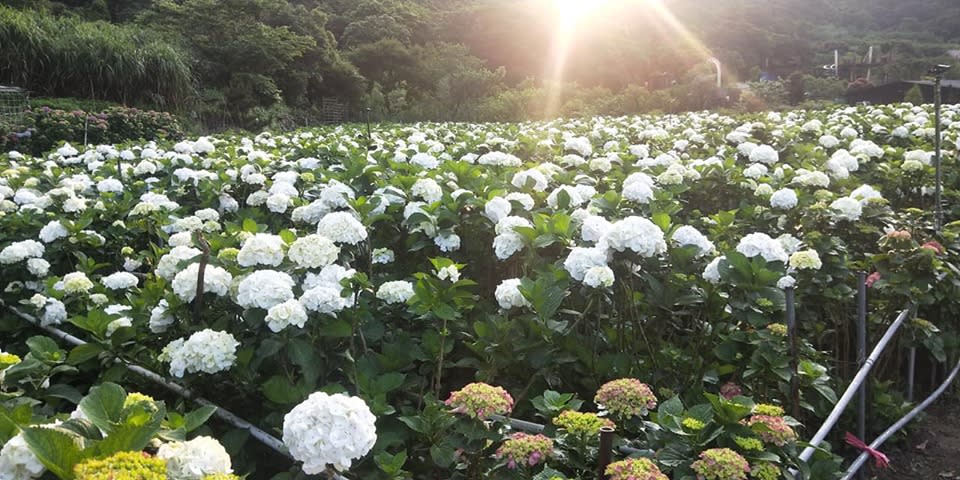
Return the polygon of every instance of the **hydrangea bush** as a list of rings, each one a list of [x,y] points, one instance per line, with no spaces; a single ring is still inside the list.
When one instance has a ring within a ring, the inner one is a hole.
[[[667,476],[710,475],[714,466],[699,454],[713,448],[730,448],[764,478],[794,458],[795,441],[830,408],[844,379],[829,366],[851,361],[846,337],[857,271],[866,272],[876,322],[891,318],[909,301],[919,305],[911,339],[937,359],[946,359],[944,335],[952,335],[959,229],[951,206],[941,233],[932,230],[932,114],[929,107],[902,105],[730,116],[714,113],[563,120],[517,124],[419,124],[365,128],[335,126],[284,133],[206,137],[182,141],[58,147],[40,156],[14,151],[0,155],[0,301],[90,343],[67,350],[15,314],[0,318],[2,350],[20,359],[1,357],[4,412],[34,404],[36,417],[63,422],[92,384],[119,382],[142,389],[148,385],[117,366],[118,359],[164,373],[279,437],[307,474],[335,470],[361,478],[494,478],[516,474],[496,453],[511,434],[501,415],[544,420],[556,454],[542,453],[524,474],[546,467],[562,475],[581,475],[595,457],[596,427],[610,421],[639,448],[679,453],[654,465]],[[211,470],[198,464],[202,474],[294,475],[283,461],[260,461],[273,454],[216,426],[200,437],[227,438],[237,465]],[[785,288],[793,288],[798,299],[800,403],[785,404],[791,372],[784,326]],[[0,428],[3,467],[33,476],[20,439],[30,421]],[[946,161],[951,162],[960,130],[956,106],[944,107]],[[797,419],[753,408],[752,399],[783,404]],[[946,197],[956,196],[957,169],[946,168]],[[165,448],[192,452],[185,434]],[[222,467],[222,453],[206,458]]]

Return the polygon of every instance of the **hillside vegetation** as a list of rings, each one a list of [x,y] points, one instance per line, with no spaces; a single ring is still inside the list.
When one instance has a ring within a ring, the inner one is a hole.
[[[710,56],[722,60],[728,85],[758,79],[761,70],[786,79],[795,71],[807,75],[806,80],[760,96],[759,108],[806,100],[831,99],[844,92],[847,82],[865,74],[865,69],[842,69],[842,81],[816,80],[838,49],[844,66],[862,60],[869,46],[876,48],[872,82],[920,77],[931,63],[952,61],[947,53],[960,37],[960,4],[947,0],[716,0],[706,9],[702,0],[612,1],[581,17],[570,33],[572,39],[564,67],[556,75],[550,71],[560,15],[553,0],[69,0],[15,0],[0,8],[0,43],[15,46],[0,55],[0,82],[21,85],[40,95],[104,99],[126,104],[190,112],[191,119],[206,128],[302,126],[317,121],[322,97],[337,97],[349,103],[355,121],[366,106],[374,120],[519,120],[558,115],[567,116],[685,110],[737,106],[737,92],[715,90]]]

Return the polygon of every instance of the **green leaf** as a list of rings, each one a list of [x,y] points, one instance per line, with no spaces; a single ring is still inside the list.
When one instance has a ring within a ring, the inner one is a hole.
[[[184,418],[184,429],[188,432],[195,430],[204,424],[216,411],[218,407],[211,405],[205,405],[197,409],[187,413]]]
[[[668,415],[676,417],[682,417],[684,408],[679,396],[675,396],[661,404],[657,411],[661,415]]]
[[[128,412],[122,423],[114,427],[103,440],[95,445],[94,450],[97,457],[105,457],[121,451],[139,451],[143,450],[160,429],[167,411],[160,405],[156,410],[149,410],[145,407],[134,408],[132,412]]]
[[[80,401],[79,406],[82,413],[95,425],[103,431],[110,433],[116,424],[121,422],[124,403],[127,395],[120,385],[110,383],[105,383],[99,386],[92,387],[89,394]]]
[[[242,227],[244,232],[254,233],[258,233],[258,226],[255,220],[249,218],[245,218],[242,223]]]
[[[319,332],[321,336],[335,338],[347,338],[353,335],[353,329],[350,323],[343,319],[324,319],[323,323],[320,327]]]
[[[296,234],[288,229],[284,229],[279,232],[279,235],[284,242],[289,245],[295,242],[298,238]]]
[[[89,457],[84,451],[85,446],[83,438],[79,435],[68,430],[55,427],[51,428],[41,427],[28,427],[22,431],[23,437],[30,449],[38,459],[49,471],[62,480],[69,480],[74,478],[74,466]]]
[[[275,375],[269,379],[261,386],[261,390],[270,401],[280,404],[290,404],[299,402],[303,398],[304,394],[298,386],[290,383],[287,378],[279,375]]]
[[[98,345],[91,343],[80,345],[73,348],[68,355],[67,362],[72,365],[78,365],[98,356],[104,349]]]
[[[53,339],[43,336],[33,336],[26,340],[26,344],[28,345],[31,354],[36,358],[44,360],[62,361],[60,350],[57,344]]]
[[[456,458],[456,451],[451,445],[440,444],[442,445],[433,445],[430,449],[430,455],[436,465],[442,468],[446,468],[453,464]]]
[[[652,214],[651,221],[656,225],[664,232],[668,232],[671,224],[671,220],[670,216],[666,213],[662,212]]]
[[[385,451],[379,453],[374,456],[374,459],[379,468],[388,475],[392,477],[398,476],[401,473],[403,465],[406,463],[407,457],[406,449],[396,454],[392,455]]]

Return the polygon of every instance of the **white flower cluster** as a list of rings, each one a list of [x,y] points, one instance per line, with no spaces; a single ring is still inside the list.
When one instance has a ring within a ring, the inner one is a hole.
[[[285,415],[283,425],[283,441],[292,456],[297,460],[303,462],[303,472],[312,475],[320,473],[330,465],[341,471],[348,469],[351,465],[353,460],[361,458],[371,450],[377,439],[375,423],[376,418],[362,399],[341,394],[328,395],[322,392],[315,392]]]
[[[603,239],[611,249],[621,252],[629,249],[643,257],[652,257],[664,252],[667,248],[664,238],[664,233],[660,228],[649,220],[641,217],[631,216],[614,223],[607,234]]]
[[[514,227],[532,227],[533,225],[525,218],[514,216],[508,216],[501,219],[496,225],[495,230],[497,235],[494,239],[493,245],[497,258],[501,260],[506,260],[524,248],[524,238],[518,233],[514,231]]]
[[[187,373],[204,373],[213,374],[230,369],[236,360],[236,350],[240,343],[229,333],[206,329],[195,333],[186,339],[180,338],[169,343],[162,351],[161,358],[170,363],[170,374],[181,379]]]
[[[797,206],[798,202],[798,197],[794,190],[788,188],[784,188],[773,193],[770,198],[770,207],[783,210],[788,210]]]
[[[698,248],[697,258],[707,255],[712,252],[715,248],[714,244],[704,235],[695,228],[691,226],[681,226],[672,235],[671,240],[676,244],[682,246],[693,246]]]
[[[749,258],[757,256],[761,256],[768,262],[787,262],[788,257],[781,243],[765,234],[761,233],[752,233],[742,238],[736,247],[736,251]]]
[[[213,438],[205,436],[200,436],[188,441],[166,443],[160,446],[156,456],[166,462],[167,478],[171,480],[202,480],[205,476],[232,473],[231,458],[219,441]]]
[[[192,302],[196,297],[199,273],[199,263],[192,263],[182,271],[176,274],[173,280],[172,285],[174,293],[184,302]],[[203,287],[203,293],[212,293],[219,296],[223,296],[227,295],[233,279],[232,275],[224,269],[220,267],[211,265],[206,265],[204,270]]]
[[[285,273],[271,270],[259,270],[243,278],[239,283],[237,295],[237,304],[245,308],[254,308],[269,309],[286,301],[294,298],[293,288],[296,283],[291,276]]]
[[[505,310],[508,310],[515,307],[528,307],[532,304],[523,296],[519,289],[521,282],[518,278],[503,280],[496,289],[495,293],[495,297],[500,307]]]
[[[44,473],[46,469],[37,457],[29,448],[21,433],[9,439],[0,450],[0,479],[7,480],[28,480],[40,477]]]
[[[338,243],[344,243],[352,245],[358,244],[367,238],[368,233],[365,227],[352,213],[346,212],[333,212],[325,215],[318,224],[318,233],[325,236]]]
[[[34,240],[26,240],[15,242],[0,250],[0,264],[8,265],[21,262],[29,258],[38,258],[43,256],[45,249],[43,244]]]
[[[241,266],[248,267],[257,265],[278,266],[281,264],[284,258],[284,250],[285,244],[281,237],[277,235],[258,233],[247,238],[244,242],[237,256],[237,261]]]
[[[107,288],[113,290],[125,290],[137,286],[139,279],[134,275],[128,272],[116,272],[100,279],[101,283]]]
[[[414,296],[414,292],[413,285],[407,281],[390,281],[383,284],[379,287],[376,293],[377,298],[389,304],[398,304],[405,303]]]
[[[830,204],[830,208],[833,214],[833,217],[838,220],[857,221],[862,214],[862,206],[861,202],[854,198],[848,197],[843,197],[836,200]]]
[[[292,325],[302,329],[308,320],[308,315],[306,309],[300,301],[295,299],[291,299],[282,303],[276,304],[269,309],[265,319],[266,324],[270,330],[276,333],[281,331],[288,326]]]

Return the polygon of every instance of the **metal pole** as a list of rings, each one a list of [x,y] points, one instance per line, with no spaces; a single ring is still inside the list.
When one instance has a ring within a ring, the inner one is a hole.
[[[954,380],[960,370],[960,363],[958,363],[947,378],[934,393],[929,396],[926,400],[912,410],[874,440],[868,447],[875,449],[882,445],[887,439],[899,430],[936,400],[947,388]],[[868,454],[865,452],[860,454],[846,472],[842,480],[849,480],[855,472],[859,470],[868,458]]]
[[[934,86],[935,127],[935,156],[934,160],[935,168],[935,229],[938,234],[942,225],[943,219],[942,201],[941,197],[942,193],[942,177],[941,154],[941,87],[942,73],[938,73],[935,77]]]
[[[897,332],[911,312],[912,307],[903,310],[891,325],[877,344],[839,400],[825,421],[809,443],[808,447],[801,452],[799,460],[805,462],[811,458],[817,447],[824,440],[854,396],[859,387],[866,379],[873,365]]]
[[[598,468],[599,472],[597,478],[602,479],[606,478],[605,472],[607,467],[611,462],[612,456],[612,449],[614,433],[614,428],[605,426],[600,428],[600,442],[598,458]]]
[[[907,400],[911,402],[914,400],[915,370],[916,352],[916,347],[910,347],[908,350],[907,392]]]
[[[862,368],[866,360],[867,316],[866,272],[859,272],[857,276],[858,286],[857,347],[857,356],[858,368]],[[858,400],[857,425],[858,437],[866,441],[867,436],[866,425],[867,395],[867,383],[865,382],[859,387]],[[860,480],[865,480],[865,472],[860,472],[859,476]]]
[[[785,296],[786,316],[790,353],[791,383],[791,394],[792,414],[795,418],[799,418],[800,414],[800,400],[799,387],[798,364],[798,335],[796,323],[795,298],[795,292],[793,287],[787,287],[784,292]]]

